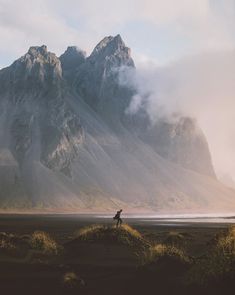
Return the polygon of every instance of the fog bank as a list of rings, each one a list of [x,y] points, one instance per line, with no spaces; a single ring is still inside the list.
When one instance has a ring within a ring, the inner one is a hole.
[[[150,62],[139,64],[136,71],[129,71],[123,70],[120,80],[121,84],[127,84],[137,90],[137,94],[133,98],[127,112],[135,112],[142,107],[146,108],[153,121],[160,116],[166,116],[172,119],[176,114],[189,115],[195,118],[204,132],[208,140],[216,172],[219,177],[225,174],[230,174],[235,180],[235,130],[234,126],[235,110],[235,50],[227,51],[207,52],[192,56],[186,57],[165,66],[158,66]]]

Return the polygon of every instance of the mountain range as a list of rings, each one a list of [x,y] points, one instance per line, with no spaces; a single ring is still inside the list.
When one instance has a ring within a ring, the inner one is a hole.
[[[8,67],[0,71],[0,210],[32,211],[43,210],[59,212],[106,212],[121,207],[130,212],[219,212],[230,211],[235,208],[235,191],[218,182],[213,166],[207,140],[195,119],[183,116],[170,120],[159,115],[159,120],[152,122],[144,107],[134,113],[126,112],[138,90],[120,83],[121,69],[137,71],[129,49],[119,35],[106,37],[97,45],[89,56],[77,47],[71,46],[59,57],[48,51],[46,45],[30,47],[27,53]]]

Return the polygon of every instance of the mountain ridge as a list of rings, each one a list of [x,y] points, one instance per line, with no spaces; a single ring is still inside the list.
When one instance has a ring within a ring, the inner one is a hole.
[[[126,111],[136,91],[118,83],[119,68],[124,66],[136,70],[130,51],[119,35],[106,37],[96,46],[92,53],[88,56],[80,49],[71,46],[59,57],[48,51],[45,45],[31,47],[27,53],[7,68],[0,70],[0,106],[3,111],[0,117],[0,159],[6,157],[0,163],[0,170],[3,188],[0,192],[0,208],[31,208],[30,210],[41,208],[52,210],[112,210],[122,205],[131,210],[150,210],[154,211],[171,210],[215,210],[220,207],[227,210],[235,205],[235,192],[225,187],[216,179],[206,138],[196,122],[190,118],[181,118],[175,123],[158,121],[155,125],[151,124],[146,113],[130,115]],[[3,176],[7,169],[11,171],[7,180]],[[2,165],[8,160],[11,168]]]

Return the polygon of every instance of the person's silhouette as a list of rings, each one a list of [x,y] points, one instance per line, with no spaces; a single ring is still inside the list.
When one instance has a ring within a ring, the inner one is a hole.
[[[117,228],[120,224],[121,227],[122,221],[121,217],[120,217],[123,210],[121,209],[118,211],[117,211],[116,215],[112,218],[115,220],[117,220],[116,226]]]

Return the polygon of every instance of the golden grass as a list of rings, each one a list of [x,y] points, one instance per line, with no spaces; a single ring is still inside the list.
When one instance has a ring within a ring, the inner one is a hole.
[[[14,245],[9,241],[5,239],[0,239],[0,250],[11,250],[16,248],[15,245]]]
[[[132,236],[138,239],[142,239],[143,238],[141,234],[142,233],[140,233],[136,230],[127,224],[124,224],[120,227],[116,229],[127,231],[126,232],[128,233]],[[115,227],[114,227],[112,228],[117,228]]]
[[[75,236],[79,237],[82,240],[87,240],[91,235],[95,235],[99,233],[99,231],[103,229],[105,227],[101,225],[95,225],[97,224],[93,225],[87,226],[79,230],[79,231],[75,233]]]
[[[225,235],[220,237],[218,240],[216,247],[217,247],[217,251],[221,251],[224,256],[232,256],[234,259],[235,255],[235,227],[231,227],[230,229],[229,227],[228,233]]]
[[[63,279],[63,283],[64,287],[68,288],[69,289],[76,289],[84,286],[85,285],[84,281],[80,278],[79,278],[77,274],[73,272],[68,272],[64,274]]]
[[[57,243],[46,233],[42,231],[36,231],[32,234],[31,241],[31,246],[34,250],[38,250],[41,251],[46,254],[58,254],[59,248]]]
[[[6,232],[1,232],[0,235],[0,253],[5,254],[10,254],[10,255],[14,253],[16,249],[16,247],[14,243],[13,242],[14,235],[5,233]]]
[[[216,279],[217,280],[222,279],[225,277],[235,277],[235,226],[229,228],[226,233],[219,236],[215,244],[211,248],[204,259],[202,259],[194,266],[189,274],[189,282],[199,284],[205,284]]]
[[[142,246],[146,245],[147,247],[148,243],[137,230],[126,224],[123,225],[119,227],[113,226],[112,227],[104,225],[93,225],[83,228],[79,230],[76,236],[79,240],[83,241],[92,242],[105,242],[110,243],[119,244],[136,247]]]
[[[190,260],[183,250],[176,247],[172,245],[161,244],[157,244],[153,246],[145,253],[145,255],[143,263],[146,264],[153,263],[157,262],[160,258],[165,257],[177,259],[182,262],[186,263],[190,262]]]

